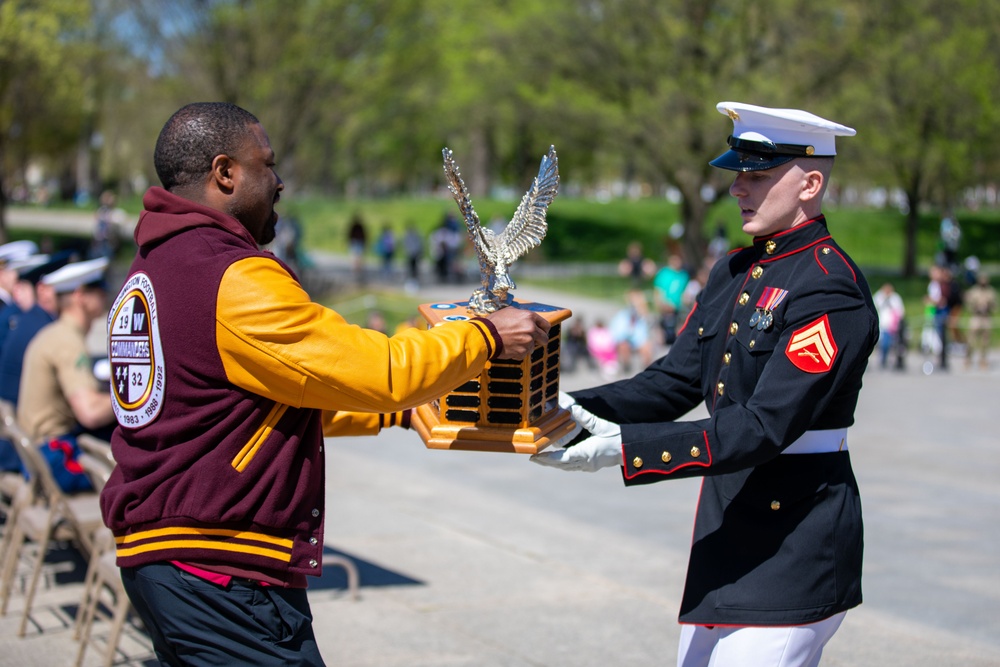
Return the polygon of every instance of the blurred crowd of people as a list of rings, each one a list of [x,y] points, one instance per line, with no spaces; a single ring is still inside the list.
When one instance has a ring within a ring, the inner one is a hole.
[[[721,224],[701,265],[694,267],[686,265],[677,247],[669,246],[664,264],[660,266],[651,258],[646,256],[642,244],[636,240],[628,244],[624,258],[618,264],[618,274],[630,281],[622,307],[608,320],[597,318],[590,324],[583,315],[574,317],[564,329],[561,364],[564,371],[572,373],[582,364],[608,378],[627,375],[646,367],[673,344],[678,332],[706,281],[711,267],[730,247]]]
[[[952,356],[964,357],[966,369],[977,368],[984,371],[989,368],[988,355],[992,336],[993,318],[997,311],[997,293],[976,255],[960,258],[959,250],[962,232],[958,222],[950,213],[941,220],[938,246],[933,265],[929,268],[927,288],[922,300],[923,308],[922,321],[918,339],[912,340],[908,329],[904,302],[891,283],[885,283],[873,295],[880,321],[879,361],[881,368],[906,369],[905,355],[912,346],[920,349],[923,359],[921,368],[925,374],[950,369]]]

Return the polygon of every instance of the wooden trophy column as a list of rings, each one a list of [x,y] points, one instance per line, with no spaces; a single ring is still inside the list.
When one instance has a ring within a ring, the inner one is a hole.
[[[499,360],[488,362],[482,374],[431,403],[418,407],[414,412],[411,424],[429,448],[509,452],[533,454],[570,432],[574,425],[568,412],[558,407],[561,322],[571,317],[571,310],[546,305],[515,300],[511,307],[532,310],[551,323],[548,342],[521,361]],[[418,309],[430,328],[452,321],[471,319],[466,302],[421,304]]]

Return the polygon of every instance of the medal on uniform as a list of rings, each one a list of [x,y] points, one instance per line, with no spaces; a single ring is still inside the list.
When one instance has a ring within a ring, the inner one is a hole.
[[[761,296],[756,305],[756,310],[749,323],[750,327],[754,327],[759,331],[765,331],[770,329],[773,325],[773,312],[788,294],[787,290],[771,287],[765,287]]]

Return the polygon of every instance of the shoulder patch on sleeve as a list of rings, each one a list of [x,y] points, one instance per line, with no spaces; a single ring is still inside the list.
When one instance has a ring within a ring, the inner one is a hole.
[[[825,373],[831,369],[838,352],[837,346],[830,329],[828,316],[825,314],[811,323],[793,332],[786,349],[786,355],[793,365],[803,371],[810,373]]]

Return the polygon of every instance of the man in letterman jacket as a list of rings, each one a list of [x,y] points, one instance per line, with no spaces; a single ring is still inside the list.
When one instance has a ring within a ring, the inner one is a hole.
[[[861,603],[862,525],[859,491],[851,468],[847,439],[867,363],[878,336],[878,322],[868,285],[859,269],[831,237],[820,208],[835,153],[834,136],[854,136],[855,130],[802,111],[723,102],[716,108],[735,122],[729,150],[710,164],[737,172],[729,193],[739,202],[744,231],[754,238],[752,244],[719,260],[670,352],[635,377],[560,398],[586,431],[570,447],[533,455],[534,462],[570,470],[589,470],[620,464],[626,486],[696,476],[703,477],[680,616],[682,626],[678,665],[685,667],[714,665],[788,667],[818,664],[823,648],[849,609]],[[693,421],[677,420],[704,399],[711,417]]]
[[[111,441],[116,467],[100,498],[105,522],[115,535],[118,562],[129,597],[152,637],[157,657],[165,664],[321,665],[305,592],[306,576],[320,576],[324,533],[324,436],[374,434],[384,427],[406,424],[409,409],[439,396],[480,373],[490,358],[521,358],[546,339],[547,321],[516,308],[427,330],[411,329],[392,337],[350,325],[337,313],[312,302],[288,267],[258,247],[274,239],[275,205],[283,188],[266,132],[252,114],[230,103],[199,103],[183,107],[168,120],[157,141],[154,158],[162,186],[149,189],[135,234],[139,251],[109,315],[109,354],[112,367],[112,396],[118,424]]]

